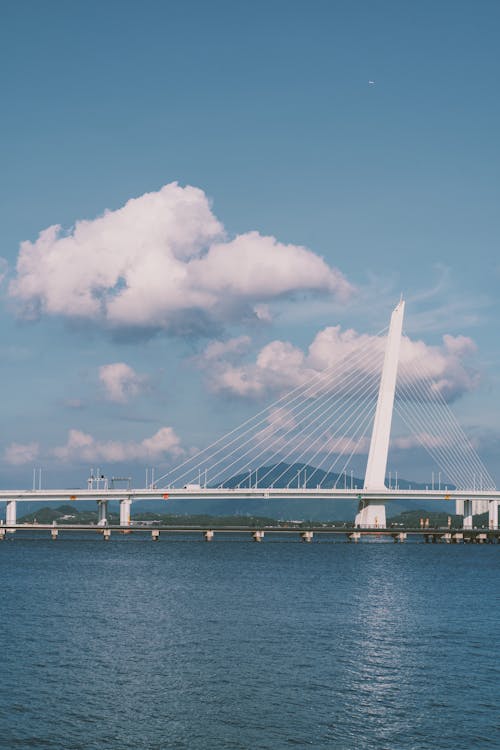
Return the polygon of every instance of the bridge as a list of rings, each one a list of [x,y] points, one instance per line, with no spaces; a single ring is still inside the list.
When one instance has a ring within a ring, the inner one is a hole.
[[[457,514],[463,515],[463,529],[473,529],[473,514],[488,512],[489,530],[498,530],[498,510],[500,494],[486,468],[452,413],[441,391],[415,360],[405,364],[400,362],[404,309],[402,298],[392,313],[389,327],[377,336],[364,339],[333,364],[307,378],[273,403],[196,454],[189,457],[143,488],[114,489],[100,476],[91,476],[86,489],[76,490],[50,489],[0,490],[0,499],[6,502],[6,528],[16,527],[18,503],[26,502],[92,500],[98,503],[98,525],[106,526],[109,501],[119,501],[121,529],[131,526],[131,502],[149,500],[236,500],[247,499],[354,500],[359,503],[354,525],[361,530],[386,529],[386,503],[396,500],[454,501]],[[439,480],[430,487],[402,488],[387,482],[387,464],[393,415],[395,410],[405,425],[415,430],[420,443],[433,460]],[[353,469],[348,484],[347,471],[354,457],[362,453],[370,426],[371,431],[365,475],[362,487],[353,486]],[[307,477],[298,472],[285,486],[278,486],[291,459],[314,466]],[[332,487],[323,486],[335,467],[337,479]],[[344,487],[338,487],[342,476]]]

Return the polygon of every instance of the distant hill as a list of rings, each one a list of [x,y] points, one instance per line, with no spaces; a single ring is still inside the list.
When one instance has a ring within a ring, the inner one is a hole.
[[[356,500],[327,500],[318,498],[296,500],[255,498],[234,500],[192,500],[186,501],[176,500],[168,501],[168,509],[174,513],[207,513],[211,515],[229,515],[234,514],[272,517],[276,519],[298,520],[302,519],[348,521],[354,519],[358,504]],[[235,475],[225,480],[221,485],[226,488],[263,486],[281,488],[298,486],[313,489],[319,486],[323,488],[344,487],[363,488],[364,478],[324,471],[304,463],[278,463]],[[391,501],[386,514],[397,514],[409,508],[416,507],[413,501]],[[426,502],[419,501],[419,507],[425,510],[449,510],[449,504],[432,501]],[[402,489],[425,489],[426,485],[402,479],[398,479],[398,487]],[[145,503],[140,506],[147,510],[156,510],[159,504]]]
[[[224,481],[222,486],[228,488],[252,486],[273,486],[278,488],[293,487],[301,487],[310,489],[321,488],[345,487],[362,488],[364,483],[364,478],[356,477],[349,474],[330,472],[302,463],[285,464],[284,462],[264,467],[236,475]],[[425,489],[426,485],[421,483],[411,482],[403,478],[398,480],[398,488],[403,489]],[[388,477],[385,484],[389,484]]]

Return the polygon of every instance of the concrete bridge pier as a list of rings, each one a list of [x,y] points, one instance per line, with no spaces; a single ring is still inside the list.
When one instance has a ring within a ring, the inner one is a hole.
[[[213,540],[214,536],[214,531],[210,529],[204,532],[204,537],[205,541],[209,542]]]
[[[131,502],[130,498],[124,498],[120,500],[119,508],[120,506],[120,526],[130,526],[131,520]]]
[[[303,542],[310,543],[313,541],[313,532],[311,531],[303,531],[305,532],[301,532],[300,537]]]
[[[403,532],[398,532],[397,534],[393,534],[393,539],[395,543],[403,543],[405,542],[407,538],[407,534]]]
[[[463,529],[473,529],[473,504],[472,500],[468,499],[464,501],[464,512]]]
[[[98,512],[98,525],[103,526],[107,525],[108,505],[108,500],[101,499],[97,500]]]
[[[498,500],[494,499],[489,501],[489,530],[498,530]]]
[[[9,500],[6,504],[6,525],[16,525],[17,519],[17,500]],[[7,533],[14,533],[15,530],[11,530]]]
[[[386,528],[386,512],[385,505],[378,500],[361,499],[359,503],[358,512],[355,519],[355,526],[361,528]]]
[[[153,529],[151,533],[151,535],[152,541],[156,542],[159,541],[160,534],[160,530],[158,529]]]
[[[262,542],[264,538],[264,531],[260,530],[255,530],[257,531],[252,532],[252,535],[253,541],[258,542]]]

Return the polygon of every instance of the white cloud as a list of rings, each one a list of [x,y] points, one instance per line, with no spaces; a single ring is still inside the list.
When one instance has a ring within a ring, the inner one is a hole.
[[[204,369],[209,387],[215,392],[225,392],[244,397],[263,396],[270,392],[280,392],[305,384],[313,379],[318,373],[345,358],[365,340],[368,344],[371,338],[367,336],[362,336],[351,330],[341,331],[340,326],[326,328],[318,333],[306,352],[286,341],[275,340],[264,346],[258,353],[254,362],[242,364],[236,363],[234,359],[228,360],[222,352],[220,357],[212,357],[208,367],[203,357],[199,359],[199,366]],[[205,351],[217,352],[216,342],[211,342]]]
[[[39,444],[35,442],[24,444],[20,444],[14,442],[7,447],[4,452],[4,458],[6,462],[12,465],[20,465],[33,462],[39,456]]]
[[[325,430],[320,439],[322,445],[318,446],[318,435],[313,429],[307,437],[307,429],[302,425],[298,416],[290,409],[283,407],[274,407],[267,416],[265,426],[255,434],[255,442],[261,446],[271,440],[273,451],[282,450],[291,455],[299,455],[304,452],[307,441],[313,447],[313,451],[323,455],[329,453],[358,455],[368,453],[369,438],[363,437],[355,439],[347,435],[341,436]]]
[[[449,435],[437,435],[426,432],[418,432],[420,433],[403,436],[397,436],[392,439],[392,447],[403,450],[407,450],[422,446],[432,450],[432,449],[437,450],[441,448],[448,448],[453,446],[454,436]]]
[[[272,322],[272,314],[269,308],[269,305],[265,304],[258,304],[254,306],[254,311],[257,318],[259,320],[267,322]]]
[[[476,351],[477,348],[474,342],[468,337],[462,335],[454,336],[446,334],[443,337],[443,342],[446,349],[450,354],[460,356],[470,354]]]
[[[125,403],[140,393],[144,388],[148,380],[147,376],[138,374],[134,369],[125,363],[121,362],[104,365],[99,368],[99,378],[104,388],[106,396],[109,400],[121,403]]]
[[[41,232],[35,242],[26,241],[21,244],[17,265],[17,276],[10,282],[9,293],[19,303],[24,316],[56,315],[102,322],[113,328],[157,328],[176,333],[208,329],[216,324],[253,318],[268,319],[269,313],[263,305],[270,300],[299,291],[326,292],[345,299],[352,288],[339,271],[328,266],[323,259],[304,247],[284,244],[253,231],[227,239],[222,225],[212,213],[208,199],[202,190],[171,183],[159,190],[128,201],[121,209],[106,212],[96,219],[78,221],[67,235],[58,224]]]
[[[52,454],[60,460],[67,462],[96,462],[100,461],[114,463],[138,460],[154,460],[158,461],[168,455],[178,457],[182,455],[183,451],[180,445],[180,440],[172,428],[168,427],[163,427],[152,436],[139,442],[130,441],[126,442],[118,441],[99,441],[89,434],[76,429],[69,430],[67,440],[65,444],[54,449]]]
[[[232,338],[226,341],[213,341],[208,344],[201,356],[201,360],[207,362],[211,362],[230,355],[240,354],[248,350],[251,343],[250,337],[243,335],[238,337]]]
[[[455,336],[444,334],[442,346],[430,346],[419,340],[414,341],[404,336],[401,343],[400,364],[400,380],[404,386],[410,378],[422,381],[431,381],[433,391],[441,394],[446,400],[450,401],[477,387],[479,380],[479,374],[469,369],[465,363],[468,356],[476,350],[475,344],[470,338],[462,336]]]
[[[9,265],[8,262],[5,258],[1,257],[0,258],[0,283],[2,282],[6,275],[7,274]]]
[[[319,330],[306,352],[286,341],[274,340],[261,349],[253,362],[243,363],[236,361],[235,357],[227,358],[224,348],[218,349],[218,342],[211,342],[198,361],[199,368],[203,369],[210,389],[215,392],[225,392],[244,397],[264,396],[269,393],[285,391],[313,381],[318,374],[337,364],[336,375],[350,368],[355,360],[357,370],[370,372],[373,368],[375,358],[380,361],[381,368],[386,339],[358,333],[352,329],[342,331],[339,325]],[[433,388],[449,400],[475,388],[478,382],[478,375],[468,369],[464,361],[475,349],[475,343],[468,337],[444,335],[442,346],[430,346],[421,341],[413,341],[406,336],[402,337],[400,357],[400,382],[405,383],[411,378],[423,383],[427,378],[433,381]],[[355,353],[361,350],[372,354],[360,360]],[[211,353],[210,359],[205,355]]]

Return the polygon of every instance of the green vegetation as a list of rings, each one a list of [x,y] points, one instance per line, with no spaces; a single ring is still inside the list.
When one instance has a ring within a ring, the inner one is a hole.
[[[352,527],[352,523],[339,520],[320,521],[316,520],[280,520],[267,516],[244,514],[234,515],[188,514],[166,514],[150,512],[132,514],[132,522],[146,526],[173,526],[214,527],[243,526],[260,528],[274,526],[298,528],[316,526]],[[76,524],[88,525],[97,524],[97,511],[78,510],[73,505],[62,505],[56,508],[43,507],[18,519],[18,523],[30,523],[67,525]],[[452,528],[462,528],[463,518],[454,514],[417,509],[404,511],[387,519],[387,526],[410,528],[420,528],[422,519],[428,519],[429,528],[447,527],[449,518]],[[474,516],[473,525],[479,528],[488,526],[488,513]],[[119,525],[119,513],[109,512],[108,517],[108,525]]]
[[[207,514],[162,514],[149,512],[147,513],[139,513],[132,516],[133,522],[161,525],[189,525],[206,527],[214,525],[219,526],[237,526],[242,525],[260,527],[265,526],[274,525],[278,522],[270,517],[241,515],[219,516],[215,516]]]
[[[55,521],[58,524],[97,524],[97,511],[80,511],[70,505],[62,505],[57,508],[43,507],[33,512],[18,518],[18,523],[28,523],[51,524]],[[119,523],[119,514],[115,513],[108,514],[109,524]]]
[[[308,527],[312,525],[346,525],[341,521],[328,521],[321,524],[317,521],[307,520],[279,520],[266,516],[237,515],[183,514],[165,514],[150,512],[145,512],[132,515],[132,522],[143,525],[185,526],[210,527],[246,526],[259,528],[271,526],[293,527],[295,528]],[[55,522],[59,525],[85,524],[86,525],[97,524],[97,511],[81,511],[70,505],[62,505],[56,508],[43,507],[18,519],[18,523],[28,523],[51,524]],[[119,525],[119,513],[109,512],[108,517],[108,525]]]
[[[451,528],[461,528],[463,524],[463,517],[451,513],[439,512],[433,512],[420,509],[401,512],[397,515],[388,518],[387,521],[388,526],[400,526],[406,528],[420,528],[421,523],[421,519],[429,519],[429,527],[432,528],[448,527],[448,519],[451,519]],[[484,513],[473,517],[473,525],[479,528],[488,526],[488,513]]]

